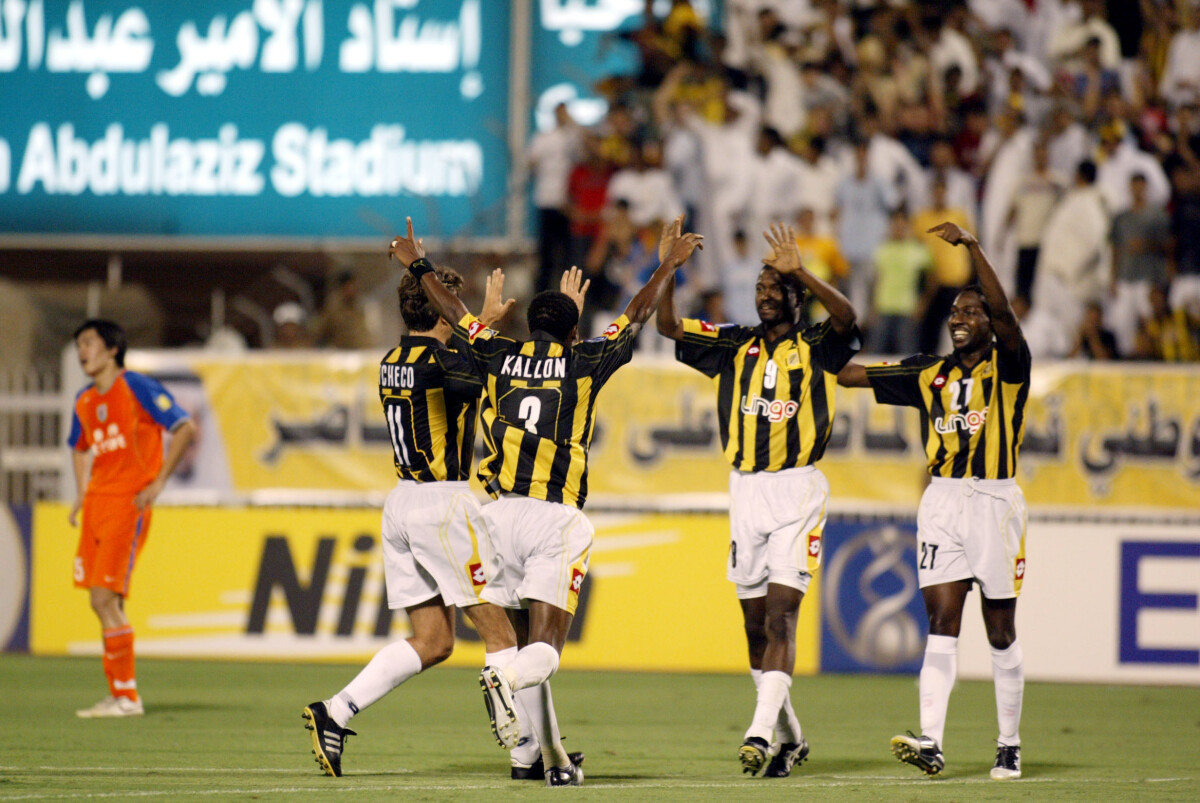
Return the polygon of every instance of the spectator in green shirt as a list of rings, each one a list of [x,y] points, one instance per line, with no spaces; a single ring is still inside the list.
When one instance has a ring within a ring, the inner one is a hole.
[[[888,238],[878,246],[874,254],[876,273],[873,295],[873,324],[868,334],[866,349],[872,353],[911,353],[917,350],[922,279],[933,263],[928,247],[913,235],[906,211],[901,207],[890,214]]]

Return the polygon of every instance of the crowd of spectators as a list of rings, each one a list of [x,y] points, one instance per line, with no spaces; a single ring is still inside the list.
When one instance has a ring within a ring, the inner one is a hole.
[[[1200,326],[1200,2],[1193,0],[973,0],[965,3],[904,0],[725,0],[720,31],[708,25],[687,0],[673,0],[668,14],[657,17],[649,0],[639,26],[618,35],[640,54],[637,74],[607,77],[595,87],[609,103],[602,121],[584,128],[560,105],[554,128],[537,133],[529,147],[539,238],[538,288],[550,287],[564,268],[579,263],[591,275],[593,321],[620,307],[656,264],[657,227],[685,212],[689,228],[705,235],[705,249],[680,281],[680,297],[709,320],[754,323],[753,287],[765,246],[760,234],[772,220],[793,224],[809,269],[840,284],[855,304],[872,350],[892,353],[948,350],[943,324],[956,289],[972,280],[967,254],[924,234],[932,224],[949,219],[975,230],[1011,294],[1035,356],[1197,361]]]

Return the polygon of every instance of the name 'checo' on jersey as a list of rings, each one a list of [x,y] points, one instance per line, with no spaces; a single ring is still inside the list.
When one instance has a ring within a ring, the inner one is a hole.
[[[389,352],[380,363],[379,390],[394,453],[395,468],[399,478],[416,481],[466,481],[469,477],[473,452],[477,410],[483,384],[461,357],[436,338],[410,335],[402,338],[400,344]]]

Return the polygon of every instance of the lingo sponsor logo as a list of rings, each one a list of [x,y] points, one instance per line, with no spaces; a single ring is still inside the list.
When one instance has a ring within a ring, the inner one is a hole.
[[[756,395],[749,397],[742,396],[741,413],[748,415],[763,415],[773,424],[795,416],[799,409],[799,404],[792,400],[768,400]]]
[[[952,434],[963,428],[974,435],[984,424],[989,410],[986,406],[982,411],[969,411],[965,413],[956,413],[943,417],[937,417],[934,421],[934,429],[941,434]]]

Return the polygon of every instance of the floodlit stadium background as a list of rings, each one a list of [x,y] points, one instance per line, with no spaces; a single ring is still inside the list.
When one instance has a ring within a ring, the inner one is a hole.
[[[636,25],[641,2],[426,0],[414,3],[200,1],[187,4],[78,1],[32,5],[6,29],[0,79],[0,315],[5,327],[0,376],[0,646],[37,655],[93,655],[100,648],[84,594],[72,590],[69,571],[76,536],[65,520],[73,491],[65,435],[72,398],[85,381],[66,343],[77,322],[94,313],[123,322],[134,340],[128,366],[160,377],[200,424],[199,443],[162,498],[129,604],[141,656],[360,662],[407,628],[386,610],[378,551],[378,506],[394,479],[374,384],[380,348],[291,352],[205,348],[231,330],[255,346],[271,345],[272,309],[289,300],[308,308],[343,270],[359,277],[376,331],[395,337],[394,268],[382,257],[408,214],[436,257],[464,271],[476,294],[485,269],[503,263],[515,296],[528,298],[536,263],[523,148],[561,100],[583,124],[598,122],[606,108],[593,83],[636,68],[636,51],[606,35]],[[1020,480],[1030,502],[1027,571],[1018,619],[1030,680],[1200,684],[1200,377],[1193,366],[1035,362]],[[725,575],[727,467],[716,447],[713,390],[703,377],[671,362],[668,348],[646,332],[646,350],[604,389],[591,459],[589,512],[598,528],[591,570],[564,665],[571,668],[744,672],[740,616]],[[925,479],[915,412],[878,407],[866,393],[839,391],[834,437],[821,463],[833,491],[822,570],[802,609],[797,672],[913,672],[920,666],[925,628],[915,569],[914,514]],[[214,180],[153,167],[142,178],[121,175],[103,156],[126,151],[216,158]],[[978,618],[969,614],[959,661],[963,677],[987,678],[991,671]],[[483,651],[464,624],[452,664],[477,666]],[[346,172],[312,161],[331,150],[360,156]],[[727,20],[731,3],[695,3],[707,19]]]

